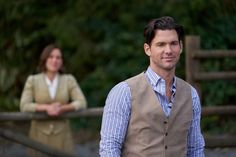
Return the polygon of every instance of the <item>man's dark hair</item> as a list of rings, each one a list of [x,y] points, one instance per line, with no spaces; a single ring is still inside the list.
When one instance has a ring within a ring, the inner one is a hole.
[[[173,29],[177,31],[179,41],[183,41],[184,34],[184,30],[182,25],[177,24],[173,18],[168,16],[164,16],[156,19],[151,20],[147,25],[144,30],[144,34],[145,42],[146,43],[149,45],[150,45],[152,41],[155,36],[156,30],[171,30]]]

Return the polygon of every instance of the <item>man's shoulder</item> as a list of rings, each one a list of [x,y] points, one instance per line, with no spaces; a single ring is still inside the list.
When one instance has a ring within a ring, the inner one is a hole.
[[[120,82],[113,87],[112,90],[125,90],[129,87],[128,86],[127,82],[123,81],[121,82]]]
[[[129,78],[125,80],[120,82],[113,87],[110,92],[130,92],[130,86],[136,84],[140,82],[138,81],[140,77],[143,77],[141,76],[145,74],[143,72],[139,74]]]
[[[125,82],[127,82],[129,84],[135,83],[139,82],[140,79],[144,77],[144,72],[141,73],[136,75],[132,77],[125,80]]]

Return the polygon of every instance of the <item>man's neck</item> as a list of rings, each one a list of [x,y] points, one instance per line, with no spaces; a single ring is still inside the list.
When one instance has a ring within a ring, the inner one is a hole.
[[[166,90],[166,95],[169,101],[170,101],[171,97],[171,89],[174,79],[173,79],[175,75],[175,69],[169,70],[171,71],[160,69],[158,69],[158,70],[151,67],[153,71],[163,79],[165,80]]]
[[[165,80],[166,84],[166,85],[170,85],[171,86],[173,82],[173,79],[175,75],[175,69],[169,70],[170,71],[161,69],[156,69],[151,67],[152,70],[159,76],[163,79]]]

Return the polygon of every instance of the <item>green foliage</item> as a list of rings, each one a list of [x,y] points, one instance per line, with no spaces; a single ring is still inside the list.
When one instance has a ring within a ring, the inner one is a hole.
[[[26,0],[17,1],[9,0],[8,1],[0,0],[0,39],[0,111],[18,110],[19,101],[24,84],[28,75],[35,73],[41,51],[49,43],[54,42],[60,45],[64,52],[66,60],[65,61],[68,73],[72,73],[77,79],[88,100],[89,107],[103,106],[106,96],[111,88],[117,83],[143,71],[147,68],[149,62],[143,51],[143,39],[142,35],[144,27],[150,19],[165,15],[169,15],[174,17],[185,26],[186,34],[200,35],[203,49],[236,49],[236,37],[234,33],[236,26],[236,1],[208,0],[207,2],[203,0],[193,0],[189,1],[185,0],[145,0],[115,0],[111,1],[103,0],[96,1],[88,0],[60,0],[54,1],[50,0],[46,1]],[[235,95],[235,82],[229,82],[219,81],[217,82],[207,82],[203,84],[203,105],[221,105],[226,102],[232,104],[236,102]],[[204,70],[212,71],[225,70],[234,70],[236,65],[235,61],[231,59],[226,59],[219,62],[213,62],[208,60],[202,63]],[[184,78],[185,73],[184,52],[177,68],[177,75]]]

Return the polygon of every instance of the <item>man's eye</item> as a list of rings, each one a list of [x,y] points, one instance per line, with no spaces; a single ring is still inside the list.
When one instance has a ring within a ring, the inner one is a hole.
[[[157,46],[161,47],[165,45],[165,43],[158,43]]]
[[[170,44],[174,45],[178,45],[180,43],[176,42],[173,42]]]

